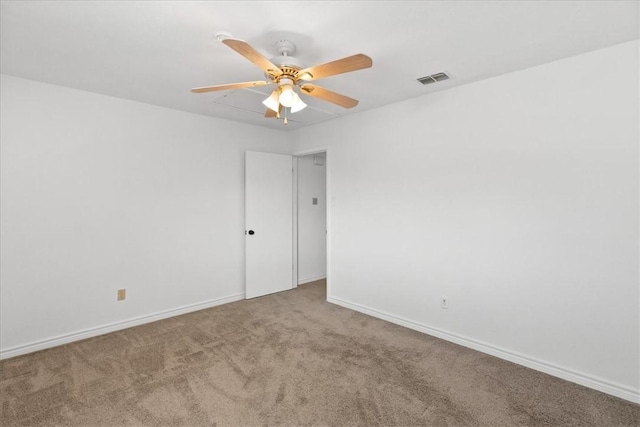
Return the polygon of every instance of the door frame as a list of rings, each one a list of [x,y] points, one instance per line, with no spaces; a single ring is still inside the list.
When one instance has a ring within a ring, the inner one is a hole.
[[[293,288],[298,287],[298,183],[298,158],[304,156],[321,153],[325,153],[326,207],[326,270],[327,298],[330,294],[331,260],[330,256],[331,250],[331,218],[330,214],[331,210],[331,186],[330,171],[329,167],[330,163],[330,148],[326,147],[318,147],[299,151],[295,151],[291,154],[296,160],[293,164],[293,259],[294,265],[293,284]]]

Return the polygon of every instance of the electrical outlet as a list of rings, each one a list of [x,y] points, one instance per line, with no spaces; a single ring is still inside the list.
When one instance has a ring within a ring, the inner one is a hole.
[[[448,303],[449,305],[448,297],[444,296],[441,296],[441,308],[446,309],[448,309]]]
[[[119,289],[117,292],[117,299],[118,301],[125,300],[126,298],[126,289]]]

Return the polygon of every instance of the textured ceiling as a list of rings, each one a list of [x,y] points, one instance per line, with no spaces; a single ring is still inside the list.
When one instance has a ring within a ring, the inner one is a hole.
[[[638,38],[638,2],[592,1],[536,1],[360,2],[353,1],[303,2],[79,2],[21,2],[1,1],[1,69],[2,73],[195,113],[281,129],[293,129],[540,64]],[[309,66],[327,62],[357,53],[364,53],[373,59],[373,68],[317,80],[316,84],[360,100],[358,107],[347,110],[303,95],[310,108],[291,116],[291,123],[285,128],[282,121],[264,118],[261,100],[269,94],[271,86],[195,95],[189,91],[194,87],[264,79],[261,70],[214,37],[221,30],[246,41],[268,58],[275,56],[274,42],[284,37],[297,45],[296,57]],[[419,84],[415,78],[443,71],[453,76],[450,80],[426,86]]]

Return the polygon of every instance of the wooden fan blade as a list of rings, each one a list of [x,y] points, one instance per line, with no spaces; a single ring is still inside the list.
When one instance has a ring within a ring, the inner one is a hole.
[[[302,93],[306,94],[335,104],[345,108],[352,108],[358,105],[359,101],[321,87],[309,84],[305,84],[300,87]]]
[[[307,68],[299,71],[298,74],[300,80],[309,81],[358,70],[368,68],[372,66],[372,59],[364,54],[357,54],[352,56],[344,58],[320,65]]]
[[[277,113],[269,108],[267,108],[265,113],[264,117],[269,118],[275,118],[277,117]]]
[[[265,116],[267,118],[277,118],[282,110],[283,107],[280,103],[279,108],[279,112],[277,113],[269,108],[266,109]]]
[[[203,87],[195,88],[190,91],[196,93],[200,93],[216,91],[242,88],[251,87],[262,86],[271,83],[264,81],[254,81],[250,82],[245,82],[230,84],[218,85]]]
[[[225,44],[255,64],[268,74],[276,77],[281,75],[282,71],[268,59],[244,41],[229,38],[222,41]]]

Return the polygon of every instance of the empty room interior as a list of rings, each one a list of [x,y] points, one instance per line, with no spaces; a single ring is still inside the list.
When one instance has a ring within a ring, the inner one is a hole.
[[[2,1],[0,5],[0,226],[0,424],[4,426],[68,425],[239,426],[277,425],[386,426],[640,425],[640,152],[640,3],[636,1],[290,1],[230,2]]]

